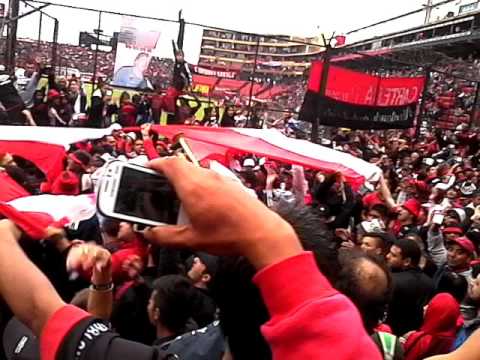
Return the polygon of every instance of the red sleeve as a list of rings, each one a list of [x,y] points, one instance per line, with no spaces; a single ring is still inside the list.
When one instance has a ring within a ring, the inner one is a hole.
[[[261,291],[263,299],[269,311],[271,319],[262,326],[262,332],[272,349],[273,357],[278,360],[295,358],[302,359],[332,359],[341,360],[352,359],[378,360],[382,359],[378,349],[364,329],[360,315],[352,303],[343,295],[337,292],[323,275],[319,272],[312,253],[306,252],[263,269],[255,276],[254,281]]]
[[[146,138],[148,139],[144,139],[144,146],[145,152],[149,160],[151,160],[155,159],[159,157],[159,155],[156,150],[153,144],[153,142],[151,138]]]
[[[59,349],[64,339],[77,323],[86,318],[91,316],[90,314],[72,305],[67,305],[54,313],[42,330],[42,334],[40,340],[40,344],[41,360],[55,360]]]

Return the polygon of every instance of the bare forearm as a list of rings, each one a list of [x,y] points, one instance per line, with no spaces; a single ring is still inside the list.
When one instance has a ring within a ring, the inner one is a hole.
[[[0,260],[0,293],[16,316],[31,329],[39,337],[41,333],[41,330],[53,313],[65,305],[49,281],[31,261],[26,256],[18,244],[17,240],[9,227],[4,224],[0,223],[0,239],[1,243]]]
[[[113,304],[113,291],[107,291],[101,292],[93,290],[89,290],[89,295],[88,300],[87,311],[96,317],[106,320],[109,320],[112,312]]]

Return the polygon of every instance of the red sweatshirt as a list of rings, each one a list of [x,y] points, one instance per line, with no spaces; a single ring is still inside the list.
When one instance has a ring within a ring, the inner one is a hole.
[[[382,359],[378,349],[365,330],[360,316],[356,308],[346,297],[335,290],[324,276],[319,272],[312,253],[306,252],[263,269],[255,276],[254,281],[259,288],[272,319],[262,326],[262,333],[271,346],[274,359],[329,359],[342,360],[351,359],[359,360],[363,359],[368,360]]]
[[[380,352],[364,329],[359,313],[351,302],[343,295],[336,291],[319,271],[311,253],[305,252],[263,269],[255,276],[254,281],[259,288],[272,318],[262,328],[262,332],[269,343],[275,360],[310,359],[343,360],[382,360]],[[141,344],[135,344],[124,340],[98,341],[110,332],[107,327],[97,323],[86,312],[68,304],[56,312],[48,321],[44,328],[40,341],[42,360],[64,360],[74,358],[76,352],[86,354],[85,360],[93,360],[106,359],[105,354],[115,354],[124,349],[129,349],[130,358],[138,360],[151,360],[154,353],[153,349]]]

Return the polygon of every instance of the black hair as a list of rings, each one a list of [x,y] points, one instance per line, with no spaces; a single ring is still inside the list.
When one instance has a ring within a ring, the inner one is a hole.
[[[421,256],[421,250],[419,245],[414,241],[409,240],[405,239],[399,239],[394,245],[401,249],[401,254],[403,259],[410,258],[413,267],[417,267],[419,264]]]
[[[385,218],[388,217],[389,211],[387,206],[383,204],[373,204],[369,209],[369,211],[375,211],[379,213],[380,213],[381,216]]]
[[[468,283],[464,276],[459,275],[453,272],[445,272],[440,279],[436,289],[436,293],[449,293],[460,303],[463,301],[467,293],[468,287]]]
[[[194,310],[194,304],[196,300],[195,293],[195,289],[188,278],[180,275],[166,275],[155,280],[153,284],[155,308],[159,310],[159,322],[166,328],[175,334],[179,335],[186,332],[188,321],[192,317]]]
[[[81,150],[75,150],[73,154],[75,155],[77,159],[81,162],[83,166],[87,166],[89,165],[91,160],[91,156],[88,152]]]
[[[260,332],[260,326],[269,320],[269,315],[258,289],[251,281],[256,272],[254,268],[245,258],[233,257],[219,259],[218,269],[210,287],[212,295],[220,310],[220,322],[223,332],[228,338],[230,350],[234,359],[256,359],[260,360],[272,358],[271,350]],[[290,223],[296,232],[305,250],[313,251],[318,266],[322,272],[331,282],[335,281],[339,268],[336,249],[332,234],[324,223],[315,213],[312,209],[304,206],[295,206],[282,204],[277,211],[286,221]]]
[[[113,237],[117,237],[119,229],[120,221],[115,219],[106,217],[103,221],[101,227],[101,231],[106,233],[108,235]]]
[[[376,326],[383,320],[387,311],[387,307],[391,299],[393,289],[391,273],[382,259],[359,250],[341,251],[339,258],[342,267],[334,287],[348,297],[356,306],[361,314],[364,325],[367,331],[371,334]],[[376,266],[378,270],[375,274],[371,273],[365,274],[363,264],[368,262]],[[381,279],[383,275],[385,282]],[[367,286],[367,282],[371,285]]]
[[[369,237],[374,238],[379,240],[379,246],[382,250],[382,254],[386,255],[391,246],[396,240],[394,235],[389,233],[383,232],[370,232],[363,234],[362,238],[365,237]]]
[[[136,283],[127,289],[120,298],[115,301],[110,319],[112,326],[121,337],[128,340],[142,343],[146,345],[151,345],[156,337],[156,331],[154,327],[150,322],[147,309],[148,304],[152,291],[148,285],[144,283]]]

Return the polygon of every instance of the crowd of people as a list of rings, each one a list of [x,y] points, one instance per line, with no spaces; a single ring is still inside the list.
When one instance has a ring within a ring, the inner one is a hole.
[[[4,109],[0,123],[65,127],[86,126],[99,129],[118,122],[112,133],[101,138],[74,143],[67,153],[60,174],[49,178],[35,164],[14,153],[0,153],[0,174],[30,194],[70,195],[95,194],[107,165],[115,159],[149,167],[164,174],[173,185],[189,219],[188,224],[138,229],[135,224],[96,214],[68,228],[53,224],[34,232],[7,211],[0,223],[0,293],[2,297],[0,324],[3,331],[3,348],[6,358],[83,359],[291,359],[296,358],[441,360],[479,360],[477,348],[480,332],[480,135],[464,126],[453,131],[427,130],[413,138],[411,130],[361,131],[338,129],[324,139],[332,148],[377,166],[379,171],[360,187],[350,183],[342,172],[307,168],[244,152],[229,153],[222,163],[239,181],[226,180],[209,168],[213,162],[201,161],[201,168],[185,160],[175,141],[153,131],[151,124],[159,121],[161,112],[167,113],[167,123],[249,128],[273,127],[290,134],[296,121],[292,111],[271,115],[260,104],[251,109],[233,105],[207,106],[202,119],[195,117],[202,103],[189,89],[191,82],[181,50],[169,66],[167,90],[153,94],[121,95],[117,105],[112,103],[113,90],[101,81],[89,100],[78,77],[56,77],[51,69],[27,61],[24,82],[16,87],[8,75],[0,75],[0,95]],[[469,122],[475,93],[466,80],[450,81],[442,72],[434,75],[425,109],[440,122],[446,115],[455,117],[453,127]],[[305,85],[298,85],[290,96],[279,96],[279,111],[294,109]],[[43,74],[48,80],[48,90],[37,86]]]
[[[12,154],[1,154],[0,167],[32,195],[45,193],[72,195],[94,192],[101,170],[114,157],[161,170],[173,183],[190,218],[191,226],[159,227],[138,233],[131,224],[96,215],[73,229],[46,228],[43,242],[34,241],[22,224],[4,220],[0,226],[6,249],[0,256],[0,291],[16,317],[7,324],[5,338],[20,339],[9,332],[12,327],[22,336],[40,336],[42,356],[70,359],[88,338],[84,358],[111,357],[121,353],[148,358],[169,352],[185,359],[257,359],[329,356],[340,359],[419,359],[445,354],[445,359],[475,359],[478,353],[471,345],[478,336],[480,305],[480,269],[477,255],[480,248],[480,138],[472,131],[427,133],[414,141],[408,132],[392,131],[380,132],[340,130],[331,139],[337,149],[377,165],[383,172],[358,189],[349,184],[341,173],[318,171],[241,153],[230,158],[228,164],[244,185],[231,184],[206,170],[194,167],[184,160],[171,160],[177,146],[152,132],[147,123],[138,132],[124,133],[119,129],[102,139],[78,143],[70,150],[62,174],[50,182],[28,163]],[[21,247],[44,275],[27,261],[16,242],[22,236]],[[14,278],[25,286],[19,287],[7,279]],[[33,334],[21,327],[19,320],[29,327]]]

